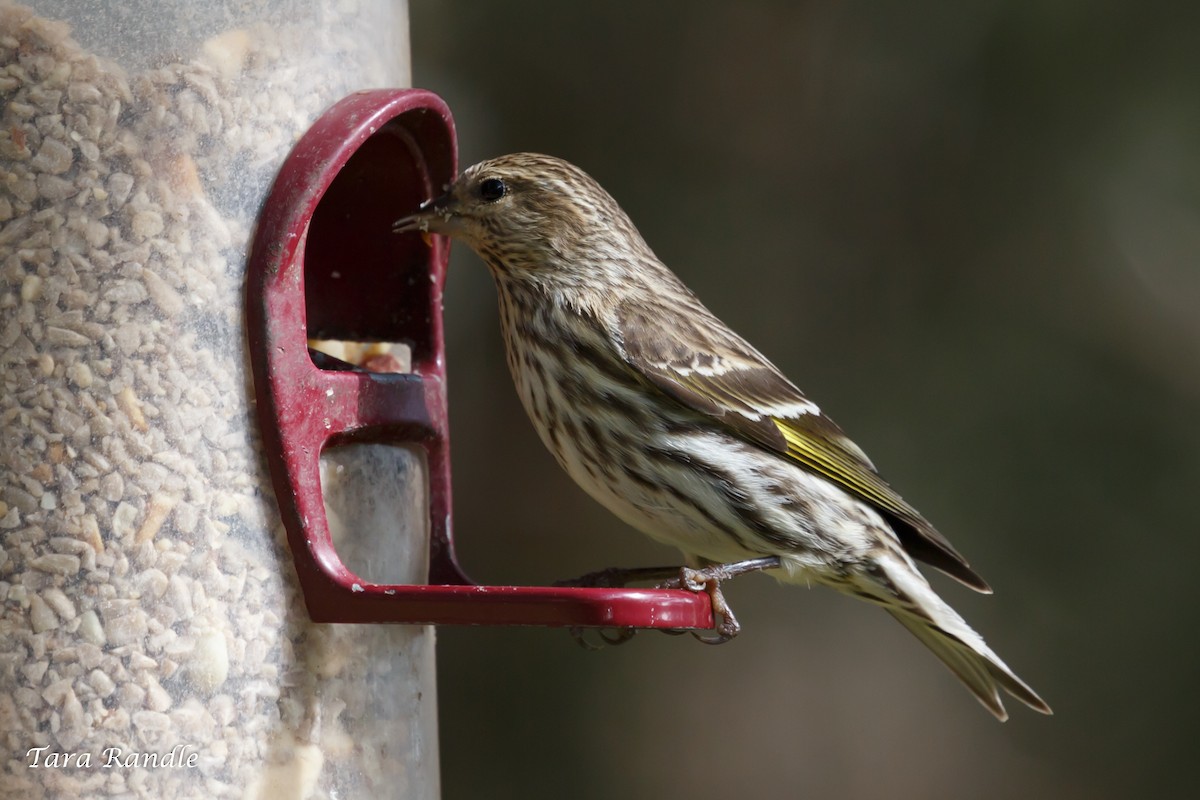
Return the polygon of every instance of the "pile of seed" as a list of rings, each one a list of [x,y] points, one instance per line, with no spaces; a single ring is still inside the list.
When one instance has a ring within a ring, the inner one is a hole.
[[[192,57],[134,75],[84,50],[62,25],[0,0],[0,498],[0,783],[13,797],[292,797],[395,794],[425,779],[413,759],[423,745],[400,734],[433,700],[407,697],[393,670],[402,657],[424,664],[432,641],[422,629],[313,626],[306,617],[254,430],[241,309],[245,250],[258,204],[293,141],[324,108],[350,89],[384,83],[388,73],[362,62],[362,29],[372,15],[347,0],[317,25],[257,24],[209,38]],[[181,744],[197,757],[191,767],[112,766],[110,753],[164,755]]]

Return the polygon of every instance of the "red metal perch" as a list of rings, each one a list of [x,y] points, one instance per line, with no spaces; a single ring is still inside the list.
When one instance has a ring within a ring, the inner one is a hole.
[[[476,585],[458,566],[451,531],[451,500],[442,303],[449,242],[437,236],[428,245],[417,235],[394,236],[390,225],[450,182],[457,171],[454,123],[445,102],[430,92],[415,89],[362,91],[335,104],[301,138],[282,167],[262,209],[249,257],[247,284],[247,325],[259,420],[275,493],[310,616],[316,622],[506,625],[704,629],[714,625],[708,595],[679,590]],[[318,468],[323,448],[348,442],[398,443],[422,447],[429,467],[430,559],[427,585],[389,585],[366,582],[346,567],[333,547]],[[369,372],[308,352],[308,338],[404,342],[412,347],[412,373]]]

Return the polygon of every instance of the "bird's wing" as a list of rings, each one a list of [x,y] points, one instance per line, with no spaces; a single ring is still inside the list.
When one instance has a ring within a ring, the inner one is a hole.
[[[979,591],[990,592],[989,587],[952,545],[879,476],[873,464],[856,444],[769,361],[698,304],[687,316],[654,312],[653,304],[625,304],[618,311],[617,324],[626,362],[656,388],[687,407],[712,419],[743,439],[793,461],[822,476],[876,507],[894,522],[898,536],[910,554]]]

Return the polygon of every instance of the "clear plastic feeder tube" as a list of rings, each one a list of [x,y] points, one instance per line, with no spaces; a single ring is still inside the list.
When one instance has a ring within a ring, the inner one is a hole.
[[[0,782],[7,797],[273,798],[436,797],[438,789],[432,631],[418,626],[313,625],[305,614],[255,429],[242,308],[246,249],[261,202],[289,148],[327,106],[358,88],[409,85],[406,4],[401,0],[166,2],[33,1],[24,6],[0,0],[0,624]],[[332,514],[350,526],[376,525],[397,563],[386,577],[424,580],[422,462],[404,451],[331,454],[324,491]]]

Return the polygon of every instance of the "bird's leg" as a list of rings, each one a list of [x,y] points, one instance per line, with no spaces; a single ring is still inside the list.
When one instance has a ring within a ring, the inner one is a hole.
[[[708,593],[714,618],[716,636],[704,636],[692,631],[696,639],[706,644],[722,644],[731,640],[740,632],[740,625],[724,597],[720,587],[721,582],[745,573],[780,567],[780,559],[775,555],[725,564],[712,565],[699,569],[683,567],[676,578],[660,585],[659,588],[684,588],[695,592],[704,591]]]
[[[724,564],[712,564],[699,569],[694,569],[690,571],[704,578],[714,578],[720,581],[728,580],[743,574],[777,568],[781,567],[781,562],[779,556],[767,556]]]

